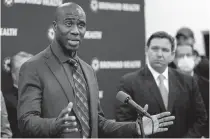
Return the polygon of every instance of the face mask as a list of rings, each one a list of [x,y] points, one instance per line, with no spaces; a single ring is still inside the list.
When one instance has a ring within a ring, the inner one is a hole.
[[[183,71],[186,72],[190,72],[194,69],[195,63],[195,62],[193,58],[194,57],[186,57],[185,55],[185,57],[178,60],[178,68]]]

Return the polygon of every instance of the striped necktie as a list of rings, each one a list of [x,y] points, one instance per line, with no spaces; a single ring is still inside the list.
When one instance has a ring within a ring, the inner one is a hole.
[[[75,99],[77,111],[76,111],[78,115],[78,118],[81,124],[82,128],[82,133],[84,138],[88,138],[90,135],[89,117],[89,105],[88,107],[87,86],[86,81],[84,77],[83,73],[79,65],[76,60],[72,59],[70,59],[70,63],[72,64],[74,68],[73,69],[73,80],[75,87]]]
[[[158,77],[159,81],[159,89],[161,93],[162,98],[166,109],[167,111],[168,103],[168,92],[164,84],[164,80],[165,78],[161,73]]]

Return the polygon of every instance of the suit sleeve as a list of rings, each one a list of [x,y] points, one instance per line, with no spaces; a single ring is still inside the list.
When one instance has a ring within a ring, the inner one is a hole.
[[[0,90],[1,96],[1,137],[4,138],[12,138],[12,133],[8,119],[8,116],[6,107],[5,103],[4,98],[1,91]]]
[[[138,135],[136,127],[136,123],[134,122],[116,122],[113,120],[108,120],[105,118],[99,103],[99,110],[98,117],[99,123],[98,127],[99,131],[99,138],[129,138],[138,137]]]
[[[199,91],[199,88],[197,83],[193,78],[192,83],[192,92],[191,101],[194,115],[190,115],[193,116],[194,116],[194,124],[193,122],[187,133],[187,134],[184,136],[188,138],[197,137],[197,138],[202,136],[201,133],[201,131],[205,125],[207,121],[207,114],[205,108],[205,106],[203,100]]]
[[[123,121],[136,121],[137,117],[137,113],[135,109],[125,104],[118,101],[116,105],[115,115],[116,117],[116,121],[122,122]],[[122,91],[128,94],[132,97],[133,92],[131,86],[131,81],[130,81],[124,77],[122,77],[118,90],[118,91]]]
[[[20,71],[19,80],[18,101],[17,111],[18,119],[18,126],[23,137],[50,137],[54,135],[52,134],[56,134],[54,124],[52,123],[56,120],[53,117],[52,119],[46,118],[41,118],[41,113],[42,93],[42,87],[41,82],[38,75],[36,71],[35,64],[31,65],[33,64],[27,62],[23,64]]]
[[[98,132],[99,138],[126,138],[126,137],[130,138],[134,137],[138,137],[138,135],[136,127],[136,123],[134,122],[116,122],[113,120],[109,120],[104,117],[104,114],[100,105],[100,101],[98,101]],[[96,83],[98,86],[97,79],[97,78],[94,72],[93,70],[93,72],[95,77]]]

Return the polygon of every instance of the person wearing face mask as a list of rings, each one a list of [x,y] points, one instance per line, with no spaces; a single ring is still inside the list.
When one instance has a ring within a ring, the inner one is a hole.
[[[194,47],[196,41],[194,33],[190,28],[186,27],[181,27],[183,28],[180,28],[177,32],[175,37],[177,42],[177,45],[181,46],[184,45],[192,45],[190,46]],[[206,79],[209,80],[209,59],[205,56],[197,56],[196,59],[197,59],[196,61],[196,65],[194,69],[194,73],[195,73],[200,76],[201,76]],[[176,68],[176,66],[173,62],[169,64],[170,67],[175,68]]]
[[[194,75],[194,71],[193,70],[195,66],[195,60],[193,55],[189,54],[190,55],[179,55],[177,56],[181,56],[177,58],[177,62],[176,64],[179,70],[184,73],[192,76]],[[179,49],[184,49],[184,46],[183,48],[179,47],[181,48]]]
[[[199,92],[200,90],[201,95],[203,98],[207,113],[207,114],[209,114],[209,81],[203,77],[195,73],[194,70],[196,66],[196,58],[195,54],[191,45],[190,45],[184,44],[186,45],[178,45],[176,50],[175,57],[174,61],[173,61],[179,71],[187,75],[192,76],[194,77],[197,82],[199,87]],[[209,123],[208,121],[205,127],[202,132],[204,137],[209,137]],[[209,119],[209,115],[208,115],[208,119]]]

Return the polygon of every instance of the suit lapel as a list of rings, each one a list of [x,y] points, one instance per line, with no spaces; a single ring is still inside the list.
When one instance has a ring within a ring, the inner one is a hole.
[[[98,87],[93,70],[89,67],[88,66],[85,62],[80,59],[79,60],[80,64],[82,69],[84,73],[84,75],[86,79],[89,91],[90,92],[86,92],[89,93],[89,97],[90,99],[89,103],[91,123],[92,132],[91,135],[92,135],[96,134],[93,132],[97,131],[97,129],[98,125],[96,125],[97,121],[96,122],[98,114],[96,111],[98,107]]]
[[[178,83],[176,77],[171,69],[169,67],[169,92],[168,107],[168,111],[172,112],[174,104],[174,103],[176,99],[180,94],[180,91],[178,89],[179,84]]]
[[[166,111],[166,109],[163,102],[162,97],[160,93],[159,89],[151,72],[150,71],[147,66],[144,68],[143,74],[145,83],[144,87],[145,85],[145,90],[149,90],[147,91],[152,95],[150,96],[154,97],[162,110],[162,111]]]
[[[65,73],[63,66],[59,62],[53,54],[46,60],[46,64],[47,64],[49,68],[52,72],[57,80],[61,86],[69,102],[73,102],[74,103],[73,89],[71,85],[70,85],[66,74]]]

